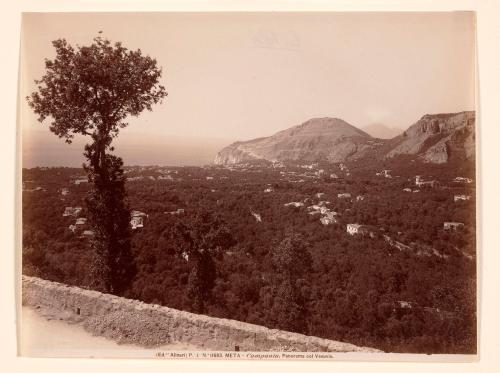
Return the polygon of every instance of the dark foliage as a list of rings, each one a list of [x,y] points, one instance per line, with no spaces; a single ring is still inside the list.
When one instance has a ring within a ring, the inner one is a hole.
[[[45,75],[37,82],[37,90],[26,98],[41,122],[51,117],[50,130],[69,144],[75,135],[88,135],[93,141],[85,147],[85,152],[87,177],[92,186],[86,199],[90,226],[95,235],[92,241],[92,259],[89,263],[91,268],[89,283],[95,289],[123,295],[133,277],[135,271],[130,248],[130,235],[128,221],[130,214],[125,201],[126,195],[121,158],[108,153],[113,150],[112,141],[127,124],[124,120],[130,115],[137,116],[145,109],[152,110],[152,106],[166,96],[165,88],[158,83],[162,73],[154,59],[142,55],[141,50],[129,51],[119,43],[112,45],[109,40],[97,36],[91,45],[74,48],[64,39],[55,40],[53,44],[56,54],[55,60],[45,60]]]
[[[396,352],[441,353],[474,353],[476,349],[476,306],[475,185],[452,182],[456,176],[473,177],[473,165],[437,165],[414,163],[402,159],[380,164],[348,164],[352,175],[348,177],[339,171],[338,165],[317,165],[327,173],[338,173],[339,179],[320,176],[299,176],[306,171],[296,165],[275,169],[269,164],[245,165],[232,170],[214,167],[133,167],[125,168],[125,176],[135,178],[126,184],[130,207],[148,213],[144,228],[132,232],[131,242],[137,273],[124,293],[128,297],[175,308],[193,311],[193,296],[187,296],[189,289],[202,289],[193,279],[201,276],[202,271],[192,275],[196,262],[184,259],[179,253],[199,246],[185,243],[200,241],[210,227],[223,226],[213,223],[212,217],[196,218],[198,211],[220,216],[237,244],[210,256],[211,263],[204,272],[210,274],[210,294],[203,296],[205,314],[264,325]],[[67,185],[72,175],[81,174],[80,169],[23,170],[23,181],[28,185],[43,187],[47,192],[23,192],[23,272],[81,287],[88,279],[89,253],[86,240],[68,230],[75,217],[61,217],[65,206],[78,206],[86,195],[89,185]],[[303,207],[283,206],[287,202],[308,200],[307,204],[318,204],[320,191],[331,210],[337,212],[338,223],[324,226]],[[355,222],[377,226],[377,236],[351,236],[346,233],[346,224]],[[440,188],[421,188],[418,193],[406,193],[403,188],[416,189],[414,178],[416,174],[442,182]],[[443,230],[443,221],[463,221],[464,227],[455,231]],[[401,251],[384,240],[384,234],[410,248]],[[391,169],[392,178],[376,176],[375,172],[383,168]],[[186,239],[172,238],[176,227],[183,227]],[[470,194],[471,200],[454,202],[453,195]],[[68,186],[71,194],[61,197],[59,189]],[[351,192],[351,199],[338,198],[338,193]],[[179,208],[185,210],[184,214],[169,214]],[[260,223],[251,213],[259,213]],[[357,195],[365,196],[364,200],[356,200]],[[169,175],[168,181],[157,177]],[[295,234],[287,233],[291,227]]]

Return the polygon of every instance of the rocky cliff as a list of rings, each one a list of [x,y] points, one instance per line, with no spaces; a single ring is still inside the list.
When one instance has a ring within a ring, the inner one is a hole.
[[[336,118],[320,118],[312,119],[302,124],[279,132],[271,136],[242,142],[236,142],[221,150],[217,155],[214,162],[218,164],[232,164],[261,159],[272,161],[291,160],[309,162],[315,161],[340,162],[359,160],[365,158],[382,160],[400,155],[409,155],[426,162],[439,163],[449,162],[450,157],[462,160],[470,158],[475,154],[475,113],[470,111],[460,113],[425,115],[400,135],[388,140],[374,138],[344,121]]]
[[[395,146],[385,156],[389,158],[399,155],[415,155],[425,161],[435,163],[445,163],[452,157],[463,159],[471,158],[475,152],[474,141],[475,143],[475,112],[470,111],[465,112],[446,114],[424,115],[421,119],[411,126],[402,134],[394,139]]]

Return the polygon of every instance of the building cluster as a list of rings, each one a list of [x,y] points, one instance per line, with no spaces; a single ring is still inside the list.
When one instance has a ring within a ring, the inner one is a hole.
[[[380,171],[376,173],[376,176],[382,176],[386,178],[392,178],[392,175],[390,173],[391,171],[386,169],[381,171]]]
[[[320,219],[321,224],[326,225],[335,224],[333,223],[338,223],[336,216],[339,214],[326,206],[331,203],[328,201],[321,201],[317,204],[313,204],[307,208],[309,215],[323,215]],[[319,193],[316,195],[324,195],[324,193]]]
[[[80,238],[88,238],[94,236],[94,232],[88,228],[87,218],[83,217],[78,217],[82,210],[82,207],[66,207],[62,216],[67,217],[71,216],[76,218],[76,222],[68,227],[74,234],[80,234]]]

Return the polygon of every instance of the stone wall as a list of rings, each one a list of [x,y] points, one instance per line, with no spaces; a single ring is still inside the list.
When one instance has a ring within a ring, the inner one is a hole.
[[[378,350],[360,347],[350,344],[273,329],[233,320],[214,318],[124,298],[49,281],[34,277],[22,276],[22,301],[24,305],[47,312],[69,322],[81,322],[90,332],[123,342],[132,343],[144,346],[157,346],[174,342],[187,343],[201,349],[213,350],[268,351],[312,351],[345,352],[378,352]]]

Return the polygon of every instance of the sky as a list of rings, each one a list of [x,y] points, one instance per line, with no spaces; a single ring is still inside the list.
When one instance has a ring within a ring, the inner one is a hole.
[[[231,143],[269,135],[316,117],[338,117],[374,136],[387,138],[397,135],[425,114],[475,110],[475,22],[473,12],[412,13],[298,13],[28,13],[23,16],[20,64],[20,97],[24,98],[36,88],[33,81],[44,74],[44,59],[56,56],[50,41],[65,37],[71,44],[88,45],[99,32],[113,42],[120,41],[129,49],[138,49],[156,59],[163,70],[162,82],[169,96],[152,110],[132,119],[116,141],[116,153],[124,158],[125,164],[196,165],[209,163],[221,148]],[[81,166],[84,138],[79,138],[69,146],[50,132],[47,123],[39,123],[24,99],[20,99],[20,125],[22,129],[23,167],[46,166]]]

